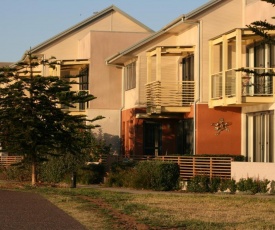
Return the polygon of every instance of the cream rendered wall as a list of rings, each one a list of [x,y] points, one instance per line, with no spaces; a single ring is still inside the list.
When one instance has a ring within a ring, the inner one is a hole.
[[[88,25],[84,26],[76,31],[74,31],[70,34],[56,41],[48,46],[41,48],[39,52],[44,54],[46,59],[54,55],[58,59],[70,59],[85,58],[80,55],[84,54],[78,51],[79,46],[78,41],[83,39],[90,31],[111,31],[130,32],[134,31],[135,32],[147,33],[148,31],[138,24],[131,21],[126,17],[118,12],[114,12],[103,17]]]
[[[266,179],[271,180],[269,181],[275,180],[275,163],[271,163],[247,162],[231,162],[231,178],[236,179],[234,180],[238,181],[242,178],[246,179],[247,178],[249,177],[255,179],[259,179],[261,180]]]
[[[119,153],[120,149],[120,110],[114,110],[108,109],[110,110],[98,109],[89,109],[88,112],[87,116],[90,118],[94,118],[98,116],[99,115],[104,116],[104,119],[99,120],[94,122],[94,126],[95,124],[100,125],[100,127],[96,129],[92,131],[97,135],[97,137],[105,140],[107,144],[111,144],[112,146],[111,153]]]
[[[118,109],[122,107],[121,99],[122,101],[121,94],[122,87],[121,74],[121,70],[115,67],[111,67],[106,65],[105,60],[112,55],[122,50],[136,42],[149,35],[145,33],[134,33],[112,32],[90,32],[91,36],[91,51],[90,58],[91,56],[90,72],[90,91],[98,98],[91,103],[91,108],[96,109]]]
[[[89,33],[83,37],[83,38],[78,41],[78,55],[76,56],[81,57],[84,59],[89,59],[90,57],[90,45],[91,41],[90,37],[90,33]]]
[[[275,20],[271,18],[275,16],[275,9],[272,5],[272,4],[259,0],[255,0],[257,1],[252,1],[252,2],[246,5],[245,12],[244,17],[245,15],[245,19],[244,21],[245,25],[249,25],[251,22],[259,20],[266,20],[270,23],[274,24],[275,22]]]
[[[215,6],[211,9],[211,12],[204,13],[200,15],[196,16],[196,19],[200,21],[201,33],[201,42],[200,65],[201,72],[200,87],[200,102],[207,103],[209,98],[209,94],[208,90],[209,86],[209,76],[208,78],[209,72],[209,45],[208,41],[212,38],[222,34],[233,29],[242,27],[242,13],[243,5],[241,0],[223,0],[222,3]]]

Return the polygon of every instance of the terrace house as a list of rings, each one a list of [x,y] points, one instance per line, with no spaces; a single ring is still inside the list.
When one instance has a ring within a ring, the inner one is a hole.
[[[121,10],[114,6],[110,6],[72,27],[36,46],[31,49],[31,52],[42,59],[47,59],[54,56],[60,65],[54,70],[45,66],[40,66],[34,71],[45,76],[57,76],[76,75],[81,72],[85,74],[79,80],[79,85],[75,85],[75,90],[87,90],[97,98],[88,104],[82,104],[76,105],[76,108],[70,108],[70,112],[78,114],[86,114],[90,120],[99,115],[106,117],[96,123],[101,125],[99,134],[106,140],[107,144],[111,144],[113,148],[112,151],[119,151],[120,145],[119,139],[120,133],[121,84],[120,70],[115,67],[106,66],[105,59],[115,53],[150,35],[153,31]],[[25,53],[22,58],[22,60],[28,57]]]
[[[153,35],[108,58],[107,64],[121,67],[124,81],[122,119],[121,126],[124,154],[129,156],[142,154],[155,156],[180,154],[178,155],[193,154],[242,155],[247,157],[248,161],[259,162],[274,162],[274,90],[273,77],[264,77],[257,80],[251,76],[243,76],[243,72],[236,72],[235,69],[243,67],[256,68],[261,71],[274,68],[275,52],[274,46],[262,46],[259,39],[245,26],[256,20],[271,20],[273,9],[272,5],[258,0],[212,0],[193,11],[176,19]],[[243,166],[238,166],[232,174],[241,175],[240,171]],[[258,169],[251,174],[256,175],[262,169]],[[248,78],[248,83],[244,85]]]

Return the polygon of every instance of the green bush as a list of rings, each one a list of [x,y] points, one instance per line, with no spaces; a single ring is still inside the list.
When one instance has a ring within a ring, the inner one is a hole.
[[[221,180],[221,178],[217,177],[212,177],[214,178],[210,178],[209,185],[209,192],[213,193],[218,192],[220,186]]]
[[[235,194],[237,189],[237,187],[236,180],[232,179],[228,181],[228,188],[230,191],[230,193]]]
[[[220,182],[219,186],[219,190],[222,192],[227,191],[225,190],[229,189],[229,180],[227,179],[221,179]]]
[[[104,165],[100,164],[90,164],[78,170],[77,175],[76,181],[79,183],[84,184],[98,184],[102,182],[103,182],[104,175],[105,173],[105,169]]]
[[[179,167],[177,164],[169,162],[157,161],[156,161],[153,169],[151,185],[153,190],[160,191],[168,191],[178,189],[178,184],[180,173]]]
[[[135,174],[132,179],[132,186],[133,188],[142,189],[152,189],[153,174],[155,169],[156,162],[152,161],[142,161],[138,163],[135,168]]]
[[[268,183],[269,185],[270,181],[266,179],[262,180],[255,180],[254,183],[255,183],[256,191],[255,193],[266,193],[271,189],[269,188],[268,187]]]
[[[13,180],[22,182],[25,181],[31,181],[31,169],[30,165],[23,165],[19,164],[21,165],[16,165],[10,166],[6,168],[5,167],[1,168],[1,174],[2,179],[9,180]]]
[[[273,179],[270,183],[270,194],[275,194],[275,182]]]
[[[116,162],[112,164],[110,172],[108,174],[106,185],[112,187],[112,186],[123,187],[131,187],[132,183],[131,179],[132,179],[133,174],[135,174],[135,170],[134,168],[136,164],[135,162],[131,161],[124,161],[120,162]]]
[[[108,186],[131,187],[138,189],[150,189],[158,191],[165,191],[172,190],[178,188],[179,168],[177,164],[169,162],[157,161],[142,161],[137,164],[130,162],[122,162],[114,164],[111,171],[108,176],[107,184]]]
[[[190,179],[187,183],[187,191],[189,192],[202,193],[209,192],[210,190],[209,186],[210,180],[209,176],[200,175],[196,175]]]
[[[252,194],[261,193],[267,193],[269,190],[268,185],[270,182],[270,181],[266,179],[262,180],[257,179],[257,180],[252,179],[254,178],[249,178],[250,177],[246,178],[241,178],[237,183],[237,190],[243,192],[251,192]]]

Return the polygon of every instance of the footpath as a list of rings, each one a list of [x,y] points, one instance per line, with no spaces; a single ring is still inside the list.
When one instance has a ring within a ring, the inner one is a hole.
[[[38,194],[17,191],[3,190],[0,189],[0,230],[60,230],[64,229],[69,230],[87,230],[86,228],[59,208],[55,206],[44,198]]]

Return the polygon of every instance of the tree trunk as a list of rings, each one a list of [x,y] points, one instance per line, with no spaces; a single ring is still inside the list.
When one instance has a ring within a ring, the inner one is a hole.
[[[33,186],[36,185],[37,181],[37,172],[36,167],[37,169],[36,164],[36,162],[33,162],[32,165],[32,184]]]

